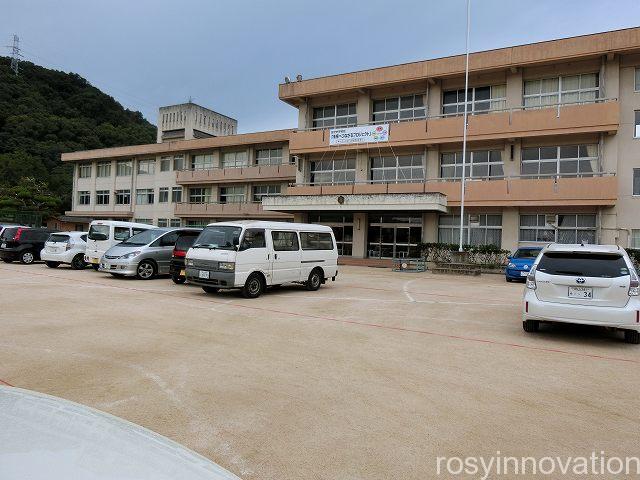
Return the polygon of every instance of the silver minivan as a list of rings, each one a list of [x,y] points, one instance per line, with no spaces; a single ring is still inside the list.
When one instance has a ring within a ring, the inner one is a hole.
[[[101,259],[99,271],[107,272],[115,276],[135,276],[140,279],[147,280],[159,275],[169,274],[170,262],[176,241],[182,232],[191,231],[199,232],[199,229],[191,228],[154,228],[139,233],[116,245],[107,250]]]

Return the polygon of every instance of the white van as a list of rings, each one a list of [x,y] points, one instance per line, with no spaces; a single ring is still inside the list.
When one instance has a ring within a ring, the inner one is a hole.
[[[152,225],[121,221],[97,220],[90,223],[85,254],[85,262],[89,264],[96,270],[99,268],[100,260],[103,254],[110,248],[136,234],[146,230],[156,228]]]
[[[316,290],[330,277],[333,281],[338,274],[337,265],[338,254],[332,229],[327,226],[311,224],[259,221],[235,221],[209,224],[200,234],[186,255],[186,278],[189,283],[201,286],[206,293],[214,293],[220,289],[241,288],[245,298],[256,298],[269,286],[291,283],[302,283],[309,290]]]

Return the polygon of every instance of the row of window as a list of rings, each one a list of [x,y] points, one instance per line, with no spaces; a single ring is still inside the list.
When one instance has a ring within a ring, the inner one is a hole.
[[[331,250],[334,248],[332,239],[330,233],[318,232],[303,232],[279,231],[271,231],[271,237],[274,251],[287,251],[312,250]],[[242,246],[244,248],[266,248],[265,229],[246,229]]]
[[[158,190],[158,203],[169,203],[169,199],[173,203],[178,203],[182,201],[182,187],[160,187]],[[138,189],[135,191],[136,199],[136,205],[155,204],[155,193],[154,189]],[[114,192],[114,205],[131,205],[131,189],[121,189]],[[97,190],[95,193],[95,205],[111,205],[111,190]],[[91,205],[91,192],[87,191],[78,191],[78,205]]]
[[[228,187],[220,187],[218,190],[218,203],[246,203],[245,186],[230,186]],[[256,185],[252,186],[252,202],[261,202],[263,197],[281,194],[281,184],[266,184],[264,185]],[[212,187],[190,187],[188,197],[189,203],[211,203],[212,199]]]
[[[213,154],[190,155],[189,164],[185,166],[185,158],[183,154],[170,156],[161,156],[159,163],[160,172],[182,170],[186,167],[192,170],[207,169],[214,169]],[[270,149],[256,149],[255,154],[255,159],[252,165],[277,165],[283,163],[283,148],[272,148]],[[223,152],[221,166],[223,168],[244,167],[249,166],[248,151]],[[141,175],[155,175],[157,159],[141,159],[136,162],[136,174]],[[118,160],[116,164],[116,176],[131,176],[133,171],[133,160]],[[96,177],[111,177],[112,161],[97,162],[96,171]],[[90,178],[92,174],[92,163],[79,164],[78,173],[78,178]]]

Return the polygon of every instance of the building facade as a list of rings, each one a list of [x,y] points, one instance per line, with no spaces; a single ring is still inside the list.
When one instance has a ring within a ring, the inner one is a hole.
[[[157,143],[179,140],[188,140],[215,136],[232,135],[237,133],[237,120],[196,104],[189,102],[188,103],[161,107],[159,109],[157,124]]]
[[[298,109],[298,129],[65,154],[62,160],[75,162],[73,215],[120,215],[161,224],[185,223],[226,218],[289,218],[332,225],[342,255],[360,258],[383,258],[415,256],[419,242],[458,243],[462,192],[462,146],[464,99],[464,56],[457,56],[281,84],[278,97]],[[598,242],[640,248],[640,34],[640,27],[470,54],[469,110],[463,243],[494,244],[506,249],[551,242]],[[333,145],[330,139],[332,130],[373,125],[386,126],[389,136],[382,141]],[[182,189],[181,201],[159,203],[160,189]],[[127,206],[115,203],[118,190],[129,190],[132,197]],[[131,162],[131,175],[121,179],[115,172],[126,160]],[[112,164],[110,176],[105,176],[105,162]],[[161,166],[164,157],[171,157],[168,169]],[[230,199],[242,201],[229,208]],[[152,163],[156,174],[147,173]]]

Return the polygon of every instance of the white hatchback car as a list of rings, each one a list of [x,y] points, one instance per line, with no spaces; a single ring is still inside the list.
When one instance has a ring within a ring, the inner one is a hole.
[[[640,344],[640,286],[637,274],[631,260],[625,250],[615,245],[571,245],[551,244],[540,252],[527,276],[523,302],[523,329],[528,332],[534,332],[538,330],[540,322],[559,322],[602,326],[623,330],[625,339],[629,343]]]
[[[87,232],[61,232],[51,234],[41,251],[40,256],[47,266],[51,268],[55,268],[64,263],[71,265],[71,269],[83,269],[87,266],[84,259],[87,242]]]

